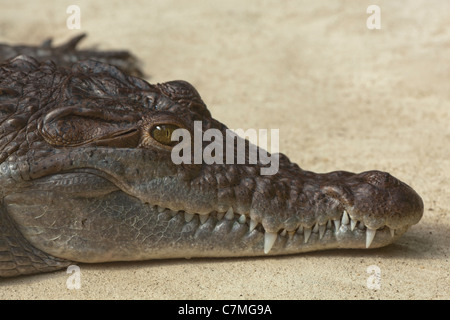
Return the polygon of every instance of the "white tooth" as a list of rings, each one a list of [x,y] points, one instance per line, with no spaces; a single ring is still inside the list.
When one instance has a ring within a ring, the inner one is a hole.
[[[277,238],[277,233],[275,233],[265,232],[264,245],[264,253],[267,254],[269,253],[271,249]]]
[[[389,228],[391,236],[392,237],[396,236],[395,235],[395,229],[391,228]]]
[[[184,218],[185,216],[185,221],[188,222],[189,222],[194,218],[194,214],[193,214],[186,212],[185,211]]]
[[[309,228],[305,227],[304,230],[304,243],[307,243],[311,234],[311,228]]]
[[[315,234],[316,233],[319,231],[319,227],[318,223],[316,223],[312,230]]]
[[[329,229],[333,228],[332,227],[332,223],[331,220],[328,220],[327,222],[327,226],[325,226]]]
[[[165,208],[163,207],[157,206],[157,210],[160,214],[161,213],[165,211]]]
[[[336,232],[340,229],[340,220],[333,220]]]
[[[297,228],[297,233],[299,234],[303,234],[303,228],[304,230],[303,226],[299,226],[298,230]]]
[[[319,228],[319,239],[322,239],[326,230],[326,225],[320,225]]]
[[[220,212],[218,212],[217,215],[217,220],[220,220],[218,221],[222,220],[225,214],[226,213]]]
[[[356,220],[351,219],[351,231],[353,231],[355,229],[357,222]]]
[[[280,234],[282,236],[286,236],[287,231],[286,230],[285,228]]]
[[[364,230],[366,227],[362,221],[361,221],[358,226],[358,227],[360,230]]]
[[[246,221],[246,216],[243,214],[242,213],[238,220],[240,222],[238,223],[244,224]]]
[[[199,217],[201,224],[203,224],[208,220],[209,216],[209,214],[205,215],[199,215]]]
[[[231,206],[226,213],[225,215],[225,219],[229,220],[233,220],[234,218],[234,214],[233,209]]]
[[[251,219],[250,221],[249,232],[251,232],[255,229],[258,224],[255,220]]]
[[[342,225],[347,225],[349,222],[349,217],[345,209],[342,216]]]
[[[366,233],[366,248],[369,248],[374,238],[376,233],[376,229],[371,229],[367,228]]]

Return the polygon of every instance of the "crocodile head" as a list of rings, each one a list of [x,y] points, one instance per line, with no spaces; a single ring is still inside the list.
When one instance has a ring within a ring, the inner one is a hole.
[[[179,145],[173,138],[178,128],[195,135],[195,123],[200,123],[203,134],[211,129],[227,138],[227,127],[213,118],[196,90],[188,82],[176,81],[154,85],[125,74],[111,65],[89,60],[75,64],[71,69],[58,68],[51,62],[40,63],[26,56],[20,56],[2,65],[0,81],[1,130],[0,147],[0,186],[3,202],[0,218],[0,250],[10,253],[10,274],[0,262],[0,275],[42,271],[47,266],[61,267],[67,261],[96,262],[186,257],[219,257],[293,253],[336,248],[373,248],[388,245],[421,219],[424,204],[414,190],[388,173],[372,171],[357,174],[341,171],[319,174],[303,170],[282,154],[271,155],[278,162],[277,171],[270,175],[261,175],[261,169],[269,167],[267,163],[250,163],[247,151],[244,163],[221,161],[207,164],[203,161],[187,161],[177,164],[172,159],[174,149]],[[28,264],[18,262],[18,254],[13,253],[11,242],[17,247],[26,248],[20,255],[30,257]],[[201,140],[200,152],[210,151],[211,141]],[[233,159],[237,158],[238,137],[232,144]],[[245,140],[245,151],[258,149]],[[41,267],[29,268],[38,259]],[[196,147],[193,140],[184,145]],[[6,233],[9,238],[9,248],[6,242]]]

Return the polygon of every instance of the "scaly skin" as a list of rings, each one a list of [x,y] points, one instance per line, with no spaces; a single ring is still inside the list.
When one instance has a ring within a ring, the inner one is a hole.
[[[5,277],[56,270],[75,262],[96,262],[191,257],[226,257],[287,254],[336,248],[374,248],[390,244],[420,219],[423,213],[423,202],[414,190],[387,173],[372,170],[358,174],[341,171],[319,174],[303,170],[279,153],[279,169],[276,174],[264,176],[259,173],[264,164],[174,164],[170,158],[173,145],[154,136],[158,126],[168,125],[193,131],[195,121],[201,121],[203,132],[213,127],[226,135],[226,126],[213,118],[197,92],[190,84],[180,81],[152,85],[138,78],[127,75],[111,65],[90,60],[76,63],[72,68],[57,67],[51,62],[39,62],[27,56],[21,56],[0,64],[0,191],[2,204],[0,212],[0,276]]]
[[[142,77],[143,73],[140,69],[138,60],[132,54],[127,51],[108,51],[86,50],[78,50],[77,46],[86,36],[86,34],[81,34],[72,38],[66,43],[56,47],[52,46],[52,38],[48,39],[39,46],[25,45],[18,45],[0,44],[0,61],[8,60],[20,55],[25,55],[34,57],[38,61],[42,62],[50,60],[62,67],[70,67],[76,62],[88,59],[92,59],[114,65],[126,73],[135,76]]]

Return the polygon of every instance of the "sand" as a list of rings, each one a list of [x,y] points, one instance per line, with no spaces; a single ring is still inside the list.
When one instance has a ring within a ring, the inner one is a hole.
[[[198,89],[214,116],[232,128],[280,128],[280,150],[305,169],[320,172],[343,170],[358,172],[373,169],[387,171],[412,186],[422,196],[425,206],[423,219],[394,244],[381,249],[329,251],[281,257],[261,258],[173,260],[89,265],[81,264],[81,289],[68,289],[66,282],[69,276],[65,271],[26,277],[0,280],[0,299],[450,299],[449,233],[450,219],[450,32],[448,21],[450,2],[446,1],[327,1],[183,0],[145,1],[75,1],[81,10],[81,30],[69,30],[66,25],[68,1],[1,1],[0,6],[0,42],[38,44],[50,36],[58,44],[84,31],[90,35],[82,44],[82,48],[129,49],[141,59],[151,83],[184,78]],[[371,3],[381,7],[381,29],[368,30],[366,9]],[[370,282],[376,272],[380,282]]]

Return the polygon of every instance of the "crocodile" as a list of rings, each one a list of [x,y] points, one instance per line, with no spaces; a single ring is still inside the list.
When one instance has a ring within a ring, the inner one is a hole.
[[[277,153],[278,170],[272,174],[262,175],[260,170],[269,166],[260,159],[252,163],[248,156],[250,148],[265,151],[243,138],[236,137],[228,151],[236,151],[239,139],[244,140],[245,152],[244,163],[221,161],[211,163],[190,161],[175,163],[172,159],[173,151],[181,142],[174,137],[179,128],[193,134],[195,123],[200,123],[202,132],[212,129],[226,137],[227,126],[214,118],[196,89],[188,82],[179,80],[152,84],[110,63],[95,58],[77,61],[68,66],[48,59],[39,60],[29,55],[24,54],[2,61],[0,69],[0,278],[54,271],[65,268],[74,263],[94,263],[179,258],[271,256],[341,248],[361,249],[382,247],[391,244],[422,218],[424,201],[411,187],[386,172],[374,170],[357,173],[342,171],[319,173],[304,170],[282,153]],[[205,151],[211,145],[206,141],[200,141],[200,151]]]

